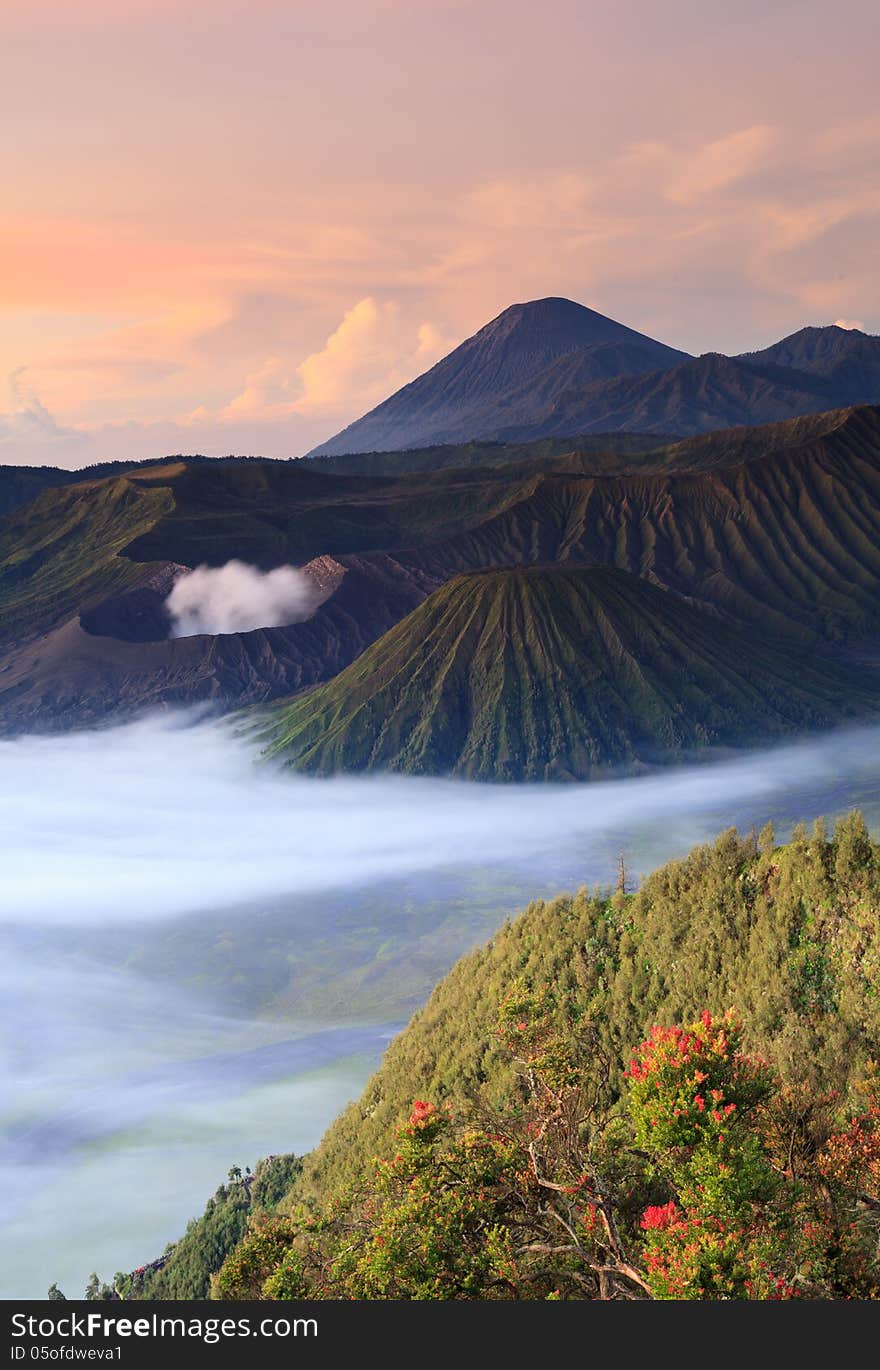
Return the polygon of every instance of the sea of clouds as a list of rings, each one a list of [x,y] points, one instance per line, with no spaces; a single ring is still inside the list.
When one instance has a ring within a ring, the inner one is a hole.
[[[617,852],[624,846],[638,874],[731,824],[785,823],[862,804],[875,819],[880,810],[880,727],[856,729],[716,763],[589,785],[505,786],[388,776],[317,779],[290,775],[258,761],[253,748],[224,725],[184,711],[107,730],[0,741],[0,1216],[7,1239],[0,1257],[0,1297],[41,1296],[53,1278],[75,1296],[94,1267],[106,1276],[155,1256],[185,1225],[234,1162],[252,1164],[262,1152],[308,1148],[369,1075],[394,1024],[356,1020],[315,1023],[227,1016],[163,974],[139,975],[119,953],[120,937],[136,951],[152,928],[172,946],[189,913],[209,913],[218,938],[235,919],[251,928],[254,910],[279,902],[305,957],[319,956],[333,1003],[332,920],[323,923],[318,896],[365,919],[364,936],[380,943],[393,925],[398,951],[440,974],[454,958],[536,894],[613,878]],[[248,942],[249,957],[275,956],[274,940]],[[431,929],[446,922],[440,944],[431,945]],[[401,900],[414,916],[394,919]],[[416,906],[430,901],[428,925]]]
[[[181,713],[104,730],[0,741],[0,922],[72,923],[157,919],[285,894],[319,891],[456,867],[540,863],[564,848],[583,853],[585,878],[595,878],[591,854],[613,832],[657,834],[664,857],[734,821],[758,823],[781,808],[796,818],[845,807],[876,783],[880,727],[829,733],[802,743],[744,754],[736,759],[585,785],[487,785],[448,780],[385,776],[321,779],[292,775],[258,761],[252,745],[235,737],[227,726]]]

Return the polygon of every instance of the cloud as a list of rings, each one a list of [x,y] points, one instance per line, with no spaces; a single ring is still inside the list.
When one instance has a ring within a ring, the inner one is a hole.
[[[875,120],[845,120],[808,138],[796,123],[780,118],[699,137],[689,128],[670,128],[599,155],[585,151],[583,165],[489,179],[461,196],[458,227],[427,270],[435,291],[490,300],[494,312],[512,300],[553,293],[570,295],[643,331],[691,351],[714,349],[732,352],[766,344],[806,323],[841,316],[870,317],[877,299],[876,240],[880,217],[880,197],[871,165]]]
[[[243,389],[215,416],[222,422],[273,423],[297,415],[307,417],[334,414],[354,415],[370,407],[435,363],[453,345],[431,321],[411,324],[404,320],[397,301],[380,302],[368,295],[348,310],[320,349],[297,363],[276,354],[267,358],[246,379]],[[203,422],[212,415],[201,406],[185,418],[187,423]]]
[[[356,410],[370,407],[437,361],[451,346],[432,323],[422,323],[417,326],[414,340],[394,300],[380,305],[371,295],[362,299],[348,311],[321,350],[310,355],[295,368],[303,392],[293,407],[300,413],[339,411],[353,406]]]
[[[213,635],[246,632],[259,628],[284,626],[305,620],[316,610],[321,594],[307,573],[291,566],[282,566],[267,572],[237,560],[231,560],[221,567],[213,568],[203,565],[177,579],[166,601],[166,606],[173,625],[171,636],[177,638],[203,634]]]
[[[477,187],[467,196],[464,213],[499,230],[531,228],[551,228],[574,224],[581,227],[588,209],[593,183],[589,177],[578,171],[563,171],[524,179],[512,177],[493,181]]]
[[[88,461],[90,445],[88,437],[70,428],[62,427],[24,380],[28,367],[20,366],[10,373],[7,382],[10,409],[0,413],[0,461],[11,464],[50,464],[57,462],[67,463],[78,458]]]
[[[498,159],[462,158],[440,175],[371,167],[353,180],[274,184],[271,201],[249,181],[235,213],[205,221],[203,203],[183,202],[172,226],[155,224],[139,200],[127,214],[75,213],[36,216],[21,206],[0,225],[0,286],[12,314],[0,322],[0,368],[9,372],[23,360],[58,428],[78,430],[84,459],[162,454],[146,447],[151,438],[171,450],[301,453],[403,385],[513,300],[565,294],[690,351],[738,351],[765,344],[805,323],[843,316],[872,321],[879,308],[875,248],[880,210],[875,167],[878,120],[842,106],[820,127],[785,108],[758,104],[747,122],[717,108],[707,119],[684,119],[666,108],[655,117],[626,120],[612,137],[544,142],[539,158],[523,142]],[[33,413],[14,434],[35,448]],[[47,432],[43,460],[61,460]]]
[[[847,330],[866,331],[864,322],[862,320],[839,318],[834,321],[834,326]]]
[[[290,365],[278,357],[270,357],[255,371],[247,377],[243,390],[222,409],[219,416],[222,421],[249,420],[263,423],[295,412],[295,405],[289,397],[300,389]],[[203,417],[206,411],[202,408],[196,411],[196,416]]]
[[[731,187],[756,170],[765,163],[768,154],[775,144],[777,135],[774,129],[764,125],[758,125],[737,131],[705,144],[696,151],[675,174],[667,190],[668,198],[683,204],[687,204]]]
[[[827,734],[813,741],[748,753],[734,760],[666,771],[652,776],[586,785],[506,786],[391,776],[314,779],[254,765],[254,748],[235,739],[224,725],[186,726],[186,714],[93,732],[0,741],[0,863],[4,879],[0,924],[119,924],[119,919],[161,921],[194,909],[220,910],[245,901],[334,890],[451,869],[497,867],[509,875],[541,869],[552,882],[574,868],[576,880],[609,881],[621,842],[639,853],[639,869],[647,869],[734,822],[746,828],[772,817],[809,818],[832,801],[835,811],[877,795],[875,759],[880,732],[876,727]]]

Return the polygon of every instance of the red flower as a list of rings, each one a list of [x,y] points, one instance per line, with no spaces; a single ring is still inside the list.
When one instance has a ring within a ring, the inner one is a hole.
[[[432,1103],[424,1101],[418,1100],[414,1102],[412,1112],[409,1121],[411,1126],[423,1126],[436,1112],[436,1108]]]
[[[661,1206],[650,1206],[645,1209],[641,1221],[641,1228],[646,1231],[653,1230],[664,1230],[670,1227],[675,1223],[677,1215],[675,1202],[671,1201]]]

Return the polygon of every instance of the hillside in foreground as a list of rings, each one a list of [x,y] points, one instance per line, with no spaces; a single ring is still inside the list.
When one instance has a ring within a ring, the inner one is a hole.
[[[298,769],[327,774],[337,771],[384,770],[488,780],[584,780],[611,768],[679,759],[711,747],[743,746],[838,722],[878,707],[880,695],[858,684],[853,673],[776,648],[646,581],[609,567],[561,568],[528,567],[463,575],[445,584],[334,679],[275,711],[265,731],[266,754]]]
[[[219,1297],[494,1298],[835,1298],[880,1296],[880,1092],[875,1065],[880,1051],[880,851],[856,813],[828,832],[821,821],[779,847],[769,826],[758,838],[729,832],[651,874],[635,893],[586,890],[533,904],[483,947],[462,958],[390,1048],[362,1097],[334,1123],[274,1211],[252,1222],[247,1237],[227,1258],[212,1290]],[[189,1248],[206,1251],[213,1227],[191,1229]],[[162,1297],[161,1287],[147,1275],[131,1296]],[[220,1264],[216,1253],[191,1276],[200,1282]]]
[[[417,1097],[443,1103],[484,1095],[493,1107],[510,1103],[517,1091],[516,1069],[498,1043],[493,1029],[502,1000],[518,981],[536,996],[547,989],[574,1006],[576,1018],[590,1021],[619,1091],[628,1052],[654,1022],[666,1024],[695,1017],[704,1007],[718,1015],[734,1004],[747,1023],[746,1046],[764,1053],[789,1085],[803,1083],[820,1091],[860,1076],[880,1051],[880,845],[869,840],[859,815],[849,815],[830,835],[819,821],[811,835],[799,828],[785,847],[776,846],[771,832],[739,836],[732,830],[654,872],[630,895],[587,890],[532,904],[483,947],[462,958],[392,1045],[360,1100],[342,1115],[308,1159],[293,1194],[332,1193],[379,1155]]]

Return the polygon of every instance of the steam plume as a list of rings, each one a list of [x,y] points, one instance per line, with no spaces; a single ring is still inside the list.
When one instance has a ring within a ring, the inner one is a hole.
[[[200,634],[216,635],[251,631],[258,628],[283,626],[305,620],[313,613],[321,598],[318,588],[306,573],[291,566],[284,566],[265,572],[251,565],[233,559],[217,569],[203,565],[178,578],[165,603],[173,624],[171,637],[185,637]]]

